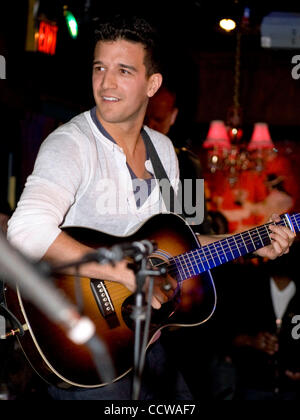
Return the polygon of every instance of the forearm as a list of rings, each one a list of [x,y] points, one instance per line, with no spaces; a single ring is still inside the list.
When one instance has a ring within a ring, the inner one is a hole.
[[[197,237],[201,245],[201,246],[205,246],[217,241],[224,239],[230,236],[231,235],[203,235],[197,234]]]
[[[56,267],[80,260],[88,253],[93,251],[93,249],[77,241],[64,232],[61,232],[56,239],[51,245],[42,259],[48,262],[52,267]],[[110,265],[101,265],[96,262],[87,263],[80,266],[79,272],[82,277],[95,278],[111,281],[116,281],[121,283],[132,290],[133,286],[133,272],[127,268],[127,263],[123,260],[114,267]],[[69,274],[75,274],[75,268],[64,271]]]

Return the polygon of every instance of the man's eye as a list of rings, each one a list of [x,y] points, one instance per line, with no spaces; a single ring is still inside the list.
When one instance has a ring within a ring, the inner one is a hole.
[[[101,66],[96,66],[95,68],[94,66],[94,71],[99,72],[104,70],[105,69]]]
[[[120,70],[122,74],[128,75],[131,74],[127,69],[122,69]]]

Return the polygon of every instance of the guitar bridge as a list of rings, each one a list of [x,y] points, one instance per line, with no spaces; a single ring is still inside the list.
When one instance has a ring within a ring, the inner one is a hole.
[[[108,291],[103,281],[96,279],[91,279],[90,285],[95,299],[102,316],[105,318],[110,328],[115,328],[120,325],[112,302]]]

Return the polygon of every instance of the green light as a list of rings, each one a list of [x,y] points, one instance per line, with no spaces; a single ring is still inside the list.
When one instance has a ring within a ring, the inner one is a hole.
[[[78,35],[78,25],[76,19],[73,14],[69,11],[65,11],[65,16],[68,27],[70,34],[73,39],[76,39]]]

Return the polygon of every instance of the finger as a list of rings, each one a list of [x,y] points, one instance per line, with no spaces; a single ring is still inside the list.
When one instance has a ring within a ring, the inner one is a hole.
[[[155,285],[154,288],[153,297],[155,297],[162,305],[162,303],[166,303],[169,299],[166,292],[165,292],[161,289],[160,285]]]
[[[153,297],[152,300],[152,307],[155,309],[160,309],[162,305],[161,304],[157,298],[155,297]]]
[[[279,215],[274,213],[269,220],[269,222],[273,222],[278,223],[282,220],[281,219]]]
[[[269,227],[271,231],[276,233],[284,237],[292,243],[293,242],[296,235],[293,231],[286,227],[275,225],[270,224]]]
[[[273,225],[271,224],[269,227],[272,233],[276,234],[282,237],[288,241],[290,238],[290,232],[292,233],[289,229],[281,226]]]
[[[268,252],[268,256],[267,254],[266,256],[271,259],[276,259],[276,258],[281,256],[284,254],[285,250],[282,249],[279,243],[275,240],[274,241],[273,239],[272,244]]]
[[[275,247],[276,251],[279,251],[281,255],[289,250],[290,244],[288,235],[283,231],[278,231],[277,229],[272,231],[274,232],[270,234],[270,238],[273,240],[272,245]]]

